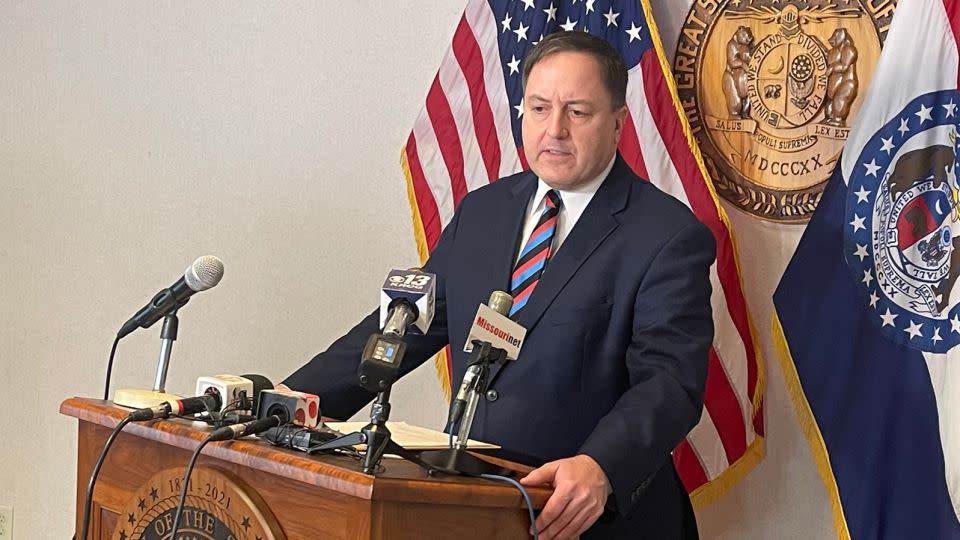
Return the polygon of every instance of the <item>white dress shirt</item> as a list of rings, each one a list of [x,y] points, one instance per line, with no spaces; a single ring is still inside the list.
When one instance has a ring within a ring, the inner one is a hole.
[[[589,182],[570,191],[558,190],[562,203],[552,244],[551,257],[556,253],[611,170],[617,157],[615,156],[601,174]],[[518,261],[521,252],[535,226],[544,208],[546,192],[553,189],[542,180],[538,178],[538,188],[529,202],[523,227],[520,245],[515,255],[514,264]]]

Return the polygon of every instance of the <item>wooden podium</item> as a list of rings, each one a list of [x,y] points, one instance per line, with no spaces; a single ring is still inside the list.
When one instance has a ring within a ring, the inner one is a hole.
[[[182,525],[180,538],[291,539],[528,539],[529,517],[521,494],[512,486],[482,479],[440,475],[430,476],[418,466],[400,459],[384,458],[384,472],[372,477],[361,472],[361,462],[347,456],[313,456],[278,448],[253,438],[206,445],[191,479]],[[204,423],[175,419],[128,424],[112,447],[101,470],[95,489],[90,528],[92,538],[145,538],[166,540],[169,536],[169,520],[180,493],[180,478],[193,450],[209,431]],[[94,464],[110,432],[129,411],[102,400],[72,398],[62,402],[60,413],[79,419],[76,527],[79,536],[86,487]],[[542,508],[551,491],[545,488],[528,489],[536,508]],[[522,473],[530,468],[507,462],[495,462]]]

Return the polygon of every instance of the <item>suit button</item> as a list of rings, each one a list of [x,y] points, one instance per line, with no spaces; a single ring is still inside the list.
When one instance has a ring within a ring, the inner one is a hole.
[[[485,398],[486,396],[487,401],[491,402],[495,402],[499,397],[497,390],[493,389],[491,389],[486,392]]]

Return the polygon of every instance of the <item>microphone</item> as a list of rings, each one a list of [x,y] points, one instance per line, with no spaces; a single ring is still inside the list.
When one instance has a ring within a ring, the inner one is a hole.
[[[153,407],[142,408],[132,411],[129,415],[132,421],[143,421],[169,417],[171,414],[180,416],[188,415],[217,410],[219,410],[222,402],[220,396],[215,394],[206,394],[199,396],[186,398],[172,402],[165,402]]]
[[[513,302],[513,297],[508,293],[498,290],[492,292],[486,305],[480,305],[464,347],[464,352],[473,352],[474,348],[473,340],[486,341],[492,346],[505,350],[509,347],[516,347],[512,358],[515,359],[519,352],[526,330],[507,317]],[[474,362],[468,368],[451,407],[449,423],[455,423],[461,418],[469,400],[469,396],[484,369],[480,362]],[[510,330],[500,330],[506,327]],[[506,355],[510,359],[510,352]]]
[[[505,350],[508,359],[517,360],[527,330],[507,316],[513,301],[512,296],[502,291],[494,291],[488,301],[488,305],[481,304],[478,309],[464,346],[464,352],[472,352],[475,341],[488,342],[492,347]]]
[[[436,275],[416,269],[404,270],[395,269],[390,271],[381,289],[380,325],[385,335],[393,335],[401,337],[405,334],[408,327],[412,324],[423,334],[427,332],[434,316],[436,287]]]
[[[214,256],[208,255],[200,257],[187,269],[182,277],[169,287],[161,290],[142,308],[122,326],[117,335],[117,339],[123,338],[137,328],[148,328],[161,318],[176,310],[188,300],[193,294],[216,286],[222,278],[224,270],[222,261]]]
[[[266,377],[255,374],[248,374],[240,377],[229,375],[224,375],[209,377],[202,377],[198,379],[197,396],[164,402],[158,405],[134,410],[129,415],[133,421],[143,421],[161,418],[166,418],[172,415],[183,416],[215,411],[221,411],[231,402],[223,400],[225,395],[228,400],[246,400],[250,410],[256,409],[257,397],[262,389],[273,389],[273,384]]]
[[[249,435],[255,435],[275,427],[285,424],[288,421],[277,415],[273,415],[267,417],[239,424],[232,425],[219,428],[211,433],[207,439],[212,442],[220,441],[233,440]]]
[[[291,390],[267,389],[260,393],[256,417],[261,418],[276,415],[287,419],[287,422],[310,429],[316,428],[320,422],[320,399],[318,395]]]
[[[435,301],[436,276],[418,269],[402,270],[395,269],[390,271],[381,289],[380,321],[382,332],[372,334],[365,345],[358,370],[358,374],[361,386],[368,391],[376,393],[385,391],[398,376],[400,364],[406,349],[404,336],[411,325],[424,334],[428,331],[434,315]]]
[[[467,444],[480,394],[486,390],[490,365],[504,363],[508,359],[516,359],[526,333],[524,328],[507,317],[514,298],[502,291],[493,291],[486,305],[480,304],[463,351],[469,352],[468,366],[457,394],[451,405],[448,421],[448,428],[450,432],[450,447],[446,449],[422,452],[419,457],[429,468],[450,473],[478,476],[496,475],[501,476],[509,472],[467,452]],[[455,436],[453,429],[456,422],[461,422]]]

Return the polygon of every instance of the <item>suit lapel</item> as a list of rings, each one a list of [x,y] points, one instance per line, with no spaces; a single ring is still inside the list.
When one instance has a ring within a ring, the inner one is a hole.
[[[628,171],[622,159],[618,156],[614,166],[557,252],[551,257],[537,286],[526,305],[519,314],[517,322],[531,331],[566,284],[606,237],[614,231],[618,225],[614,215],[626,206],[630,187],[629,183],[633,177]]]

